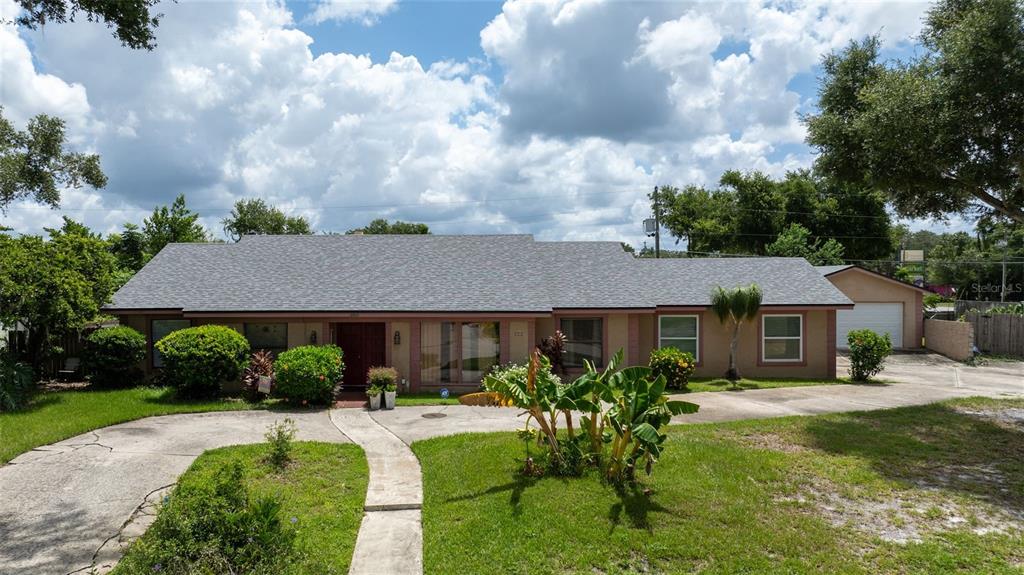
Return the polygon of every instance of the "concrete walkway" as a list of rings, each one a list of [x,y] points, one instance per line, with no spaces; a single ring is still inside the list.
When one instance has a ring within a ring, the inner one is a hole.
[[[202,452],[222,446],[262,442],[268,425],[290,416],[299,429],[298,439],[334,442],[348,441],[331,423],[326,411],[297,413],[250,411],[159,416],[107,427],[24,453],[0,469],[0,574],[59,575],[89,571],[94,565],[101,574],[121,557],[122,547],[152,522],[152,506]]]
[[[348,575],[419,575],[423,573],[421,512],[422,502],[421,470],[418,460],[406,443],[372,419],[367,411],[360,409],[337,409],[331,411],[331,419],[340,431],[364,450],[369,466],[369,479],[363,517]]]

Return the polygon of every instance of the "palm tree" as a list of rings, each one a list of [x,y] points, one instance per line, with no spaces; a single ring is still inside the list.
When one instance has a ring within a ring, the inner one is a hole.
[[[736,365],[736,351],[741,324],[745,321],[753,320],[758,313],[762,300],[762,292],[755,283],[747,287],[739,287],[729,290],[724,289],[720,286],[715,288],[711,295],[711,308],[721,323],[726,325],[731,324],[732,328],[732,335],[730,350],[729,368],[725,377],[735,386],[740,377]]]

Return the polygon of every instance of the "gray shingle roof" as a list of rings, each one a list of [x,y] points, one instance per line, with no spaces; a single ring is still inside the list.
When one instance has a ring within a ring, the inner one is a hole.
[[[843,305],[851,302],[805,260],[794,258],[748,258],[639,260],[624,252],[618,242],[539,242],[526,235],[451,236],[355,235],[347,236],[248,236],[236,244],[170,244],[115,294],[108,309],[180,309],[191,312],[302,311],[482,312],[501,311],[547,312],[555,308],[650,308],[660,305],[706,305],[713,286],[761,285],[767,305]]]
[[[838,265],[816,266],[815,267],[823,276],[827,276],[832,274],[855,266],[851,264],[847,264],[845,265]]]

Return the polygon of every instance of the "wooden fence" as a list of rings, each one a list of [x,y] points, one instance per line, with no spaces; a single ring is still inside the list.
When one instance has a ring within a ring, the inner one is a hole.
[[[983,312],[995,307],[1016,303],[1016,302],[982,301],[983,300],[956,300],[954,303],[955,316],[958,318],[962,316],[966,313],[972,310]]]
[[[974,344],[981,353],[1011,356],[1024,358],[1024,316],[1004,314],[994,314],[988,315],[977,312],[966,312],[965,320],[973,325],[974,339]]]

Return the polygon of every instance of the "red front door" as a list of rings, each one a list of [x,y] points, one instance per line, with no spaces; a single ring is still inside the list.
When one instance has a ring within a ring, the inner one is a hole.
[[[384,323],[340,323],[335,325],[336,343],[343,351],[343,359],[345,366],[343,377],[343,388],[350,389],[357,387],[365,387],[367,380],[367,372],[370,367],[384,366],[386,359],[386,336]]]

